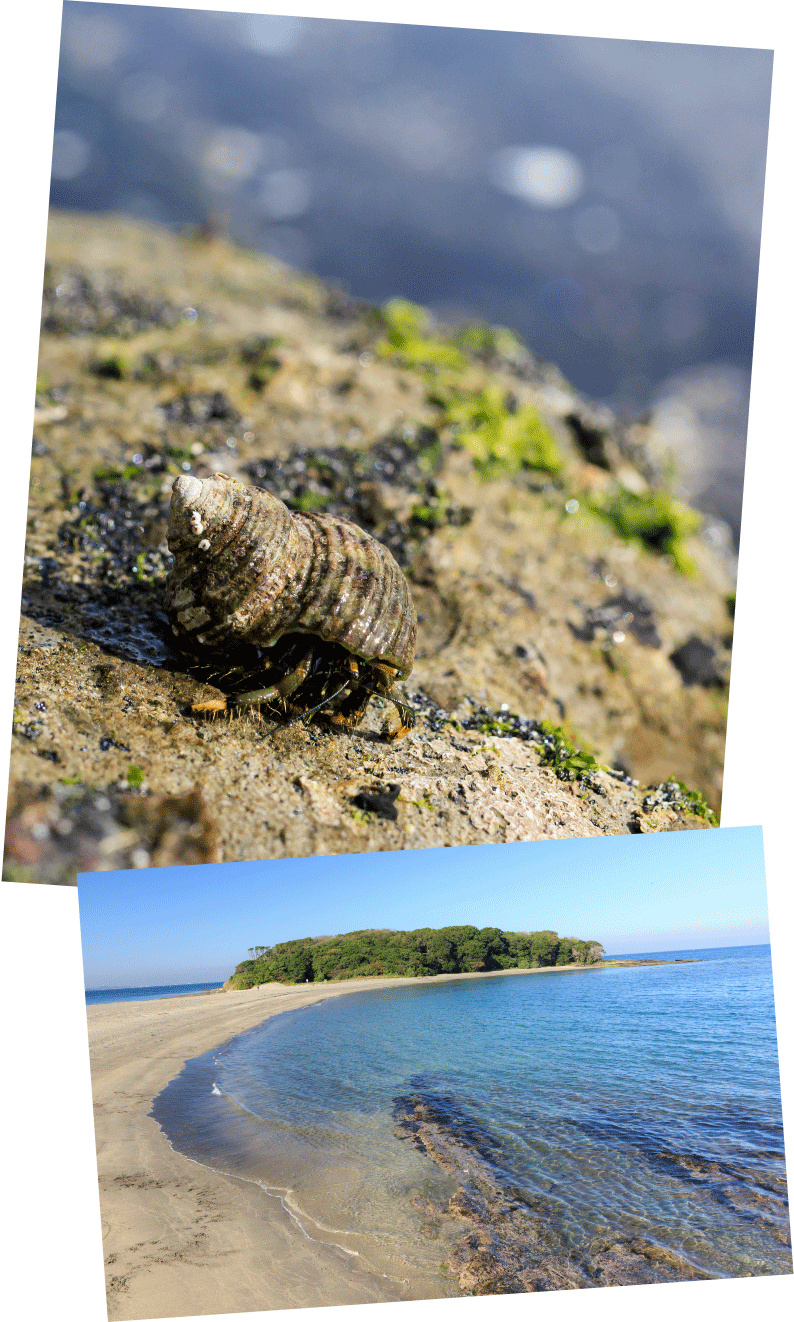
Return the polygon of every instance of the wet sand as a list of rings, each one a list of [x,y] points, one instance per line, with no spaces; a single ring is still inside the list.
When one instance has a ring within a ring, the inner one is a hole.
[[[288,987],[273,983],[247,991],[217,992],[160,1000],[92,1005],[87,1008],[109,1319],[115,1321],[412,1299],[410,1281],[402,1286],[357,1269],[354,1261],[330,1246],[310,1241],[276,1199],[257,1186],[198,1165],[175,1153],[148,1113],[153,1099],[181,1070],[184,1063],[279,1013],[356,991],[394,988],[394,979],[364,978],[344,982]],[[441,975],[441,979],[558,972],[564,969],[537,969],[488,974]],[[450,1284],[439,1279],[438,1297],[450,1295]],[[418,978],[397,980],[400,986],[428,982]],[[582,973],[604,966],[578,967]]]

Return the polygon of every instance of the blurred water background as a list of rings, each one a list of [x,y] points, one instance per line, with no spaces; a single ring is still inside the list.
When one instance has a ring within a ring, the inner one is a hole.
[[[377,302],[399,294],[424,305],[445,321],[483,319],[515,329],[538,357],[555,362],[579,390],[623,414],[652,416],[675,462],[677,486],[686,497],[739,532],[772,65],[772,51],[67,2],[64,15],[53,155],[52,204],[58,208],[117,212],[173,226],[195,225],[217,217],[232,238],[337,283],[353,296]]]

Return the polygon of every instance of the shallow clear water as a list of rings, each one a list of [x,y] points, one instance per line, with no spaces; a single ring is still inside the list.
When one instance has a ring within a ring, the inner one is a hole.
[[[155,1101],[153,1113],[178,1151],[276,1190],[308,1233],[359,1255],[370,1268],[415,1285],[420,1298],[439,1277],[439,1264],[468,1226],[446,1217],[429,1220],[413,1200],[418,1192],[438,1208],[469,1178],[504,1191],[541,1217],[568,1254],[586,1264],[597,1236],[643,1236],[711,1276],[758,1275],[791,1271],[782,1130],[769,947],[674,953],[699,961],[662,966],[489,977],[406,986],[391,981],[381,990],[344,996],[278,1016],[192,1063]],[[430,1107],[439,1131],[463,1142],[461,1164],[445,1170],[395,1132],[395,1117],[418,1102]]]

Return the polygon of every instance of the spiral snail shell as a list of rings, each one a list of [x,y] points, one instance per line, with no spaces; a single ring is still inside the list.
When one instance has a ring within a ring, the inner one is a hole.
[[[359,723],[372,693],[391,699],[401,715],[401,728],[392,737],[400,737],[413,723],[411,710],[393,693],[393,682],[412,672],[416,635],[416,617],[407,581],[388,549],[347,519],[325,514],[293,513],[274,496],[219,473],[207,479],[180,476],[173,485],[168,542],[175,561],[167,579],[165,605],[172,631],[182,650],[193,655],[223,657],[243,645],[266,650],[262,671],[285,669],[272,683],[232,697],[232,705],[245,707],[282,698],[303,716],[327,706],[332,723],[349,728]]]

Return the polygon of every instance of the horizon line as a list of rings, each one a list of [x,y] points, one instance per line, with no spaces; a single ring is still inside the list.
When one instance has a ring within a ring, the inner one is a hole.
[[[722,946],[690,946],[678,947],[667,950],[647,951],[628,951],[605,954],[604,959],[617,959],[651,953],[660,954],[672,954],[679,953],[683,950],[728,950],[754,946],[771,946],[770,940],[764,941],[750,941]],[[190,982],[182,981],[169,983],[131,984],[122,987],[105,984],[101,986],[84,987],[84,992],[108,990],[144,990],[156,987],[169,987],[210,985],[220,981],[216,979],[205,979]],[[428,974],[419,976],[433,977],[438,975]],[[497,972],[500,970],[487,970],[483,972]],[[403,975],[393,975],[399,977]]]

